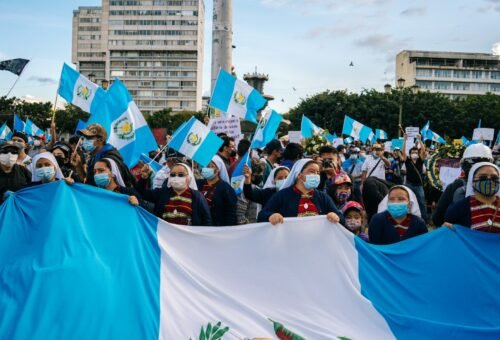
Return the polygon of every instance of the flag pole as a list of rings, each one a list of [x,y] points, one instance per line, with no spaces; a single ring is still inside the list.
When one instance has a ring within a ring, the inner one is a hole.
[[[19,73],[18,77],[6,95],[6,99],[8,97],[15,86],[23,73],[25,68],[27,67],[24,67],[20,74]]]
[[[54,122],[56,113],[58,97],[58,93],[60,88],[61,81],[61,77],[59,80],[59,81],[54,102],[53,111],[52,119],[52,123]]]

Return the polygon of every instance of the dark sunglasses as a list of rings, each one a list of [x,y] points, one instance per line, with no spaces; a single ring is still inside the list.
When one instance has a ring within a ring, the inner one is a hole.
[[[182,178],[187,176],[186,174],[182,173],[172,173],[171,172],[170,177],[178,177]]]
[[[491,180],[498,183],[499,181],[500,183],[500,177],[495,175],[489,176],[485,175],[481,175],[481,176],[474,178],[474,181],[480,181]]]

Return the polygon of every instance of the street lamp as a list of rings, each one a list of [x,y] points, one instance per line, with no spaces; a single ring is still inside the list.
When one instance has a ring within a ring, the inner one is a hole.
[[[390,94],[392,90],[392,88],[390,84],[386,84],[385,83],[384,88],[386,94]]]
[[[401,131],[402,123],[403,103],[403,91],[405,80],[406,79],[400,78],[397,81],[397,86],[399,90],[400,94],[399,110],[398,125],[398,138],[401,137]]]
[[[413,85],[412,87],[411,85],[411,90],[414,95],[418,94],[420,87],[417,85]]]
[[[95,83],[95,79],[96,75],[92,72],[89,74],[88,75],[89,80],[93,83]]]

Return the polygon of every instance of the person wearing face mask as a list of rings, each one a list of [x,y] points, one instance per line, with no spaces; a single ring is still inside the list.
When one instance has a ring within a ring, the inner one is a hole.
[[[28,153],[31,158],[32,158],[37,154],[45,150],[45,145],[44,136],[33,136],[33,144]]]
[[[402,185],[404,182],[404,177],[407,171],[402,169],[404,162],[401,156],[401,150],[399,147],[395,147],[393,151],[393,160],[391,161],[391,165],[386,176],[387,180],[388,181],[397,185]]]
[[[27,149],[29,145],[28,141],[28,137],[24,132],[18,131],[14,131],[13,136],[12,134],[11,142],[19,146],[20,150],[17,161],[17,165],[18,164],[25,166],[29,166],[32,162],[32,158],[26,153],[26,149]]]
[[[2,203],[6,197],[6,193],[10,192],[14,192],[31,183],[31,172],[24,166],[17,164],[17,159],[20,152],[20,148],[17,144],[6,142],[0,143],[0,203]]]
[[[426,152],[425,144],[423,144],[420,135],[416,136],[417,140],[417,144],[409,150],[410,155],[409,159],[406,150],[406,145],[407,137],[405,133],[402,154],[402,159],[406,168],[406,174],[405,185],[411,189],[416,194],[423,220],[427,222],[427,217],[426,200],[424,190],[424,171],[423,169]]]
[[[75,169],[72,165],[70,161],[71,153],[71,149],[69,145],[64,142],[58,142],[54,144],[54,145],[51,151],[56,159],[59,166],[65,178],[70,176],[75,182],[79,183],[81,182],[81,178]]]
[[[355,201],[349,201],[342,209],[342,214],[344,215],[345,221],[344,226],[350,231],[354,234],[358,236],[365,241],[369,241],[368,235],[365,231],[366,227],[366,214],[362,205]]]
[[[464,226],[474,230],[491,233],[500,233],[500,172],[498,166],[492,163],[486,162],[481,162],[474,165],[469,172],[469,177],[467,182],[466,197],[450,206],[447,211],[445,216],[446,226],[450,227],[451,224],[456,224]]]
[[[348,159],[342,163],[342,170],[349,175],[353,184],[353,199],[358,202],[361,202],[361,189],[360,191],[361,184],[362,170],[363,160],[361,160],[359,155],[360,151],[360,148],[356,147],[352,149]]]
[[[341,172],[341,167],[338,153],[337,149],[329,145],[325,145],[319,148],[319,160],[321,164],[320,183],[318,187],[319,190],[326,190],[333,183],[335,176]]]
[[[210,209],[212,222],[214,226],[230,226],[237,225],[237,217],[236,213],[237,203],[237,197],[234,190],[229,183],[230,181],[224,162],[218,155],[215,155],[207,167],[203,167],[201,170],[202,180],[197,180],[197,185],[207,202]]]
[[[106,143],[107,137],[107,131],[99,124],[94,123],[89,125],[84,129],[78,131],[78,134],[83,137],[81,144],[83,150],[89,154],[87,165],[86,178],[85,183],[95,186],[94,177],[94,166],[97,161],[103,158],[109,158],[115,161],[120,171],[126,187],[133,187],[136,181],[135,178],[123,161],[122,157],[118,150],[110,144]],[[78,161],[79,156],[74,152],[71,156],[75,158],[71,161],[81,169],[81,162]]]
[[[245,197],[249,200],[260,204],[264,207],[272,197],[272,196],[278,192],[283,185],[290,172],[288,168],[284,166],[280,166],[272,170],[265,183],[262,189],[252,184],[251,176],[252,172],[250,168],[246,165],[245,165],[243,173],[245,177],[245,182],[243,188],[243,192]]]
[[[284,149],[280,141],[276,139],[272,139],[266,146],[264,150],[267,156],[264,158],[265,168],[263,174],[263,181],[266,182],[270,174],[275,167],[279,164],[281,159],[283,155],[283,151]]]
[[[352,192],[353,186],[351,180],[347,174],[342,172],[335,176],[333,183],[327,190],[328,195],[331,197],[336,206],[340,209],[342,209],[344,205],[352,199]]]
[[[301,159],[296,162],[292,168],[290,173],[280,190],[266,204],[258,216],[258,222],[270,222],[273,226],[283,222],[285,217],[301,217],[323,215],[332,223],[343,223],[343,217],[341,213],[329,196],[325,193],[317,189],[320,181],[320,167],[318,163],[311,159]]]
[[[197,189],[196,183],[190,167],[183,163],[178,163],[172,167],[169,176],[168,181],[160,188],[149,190],[144,187],[144,181],[137,182],[136,189],[144,200],[148,201],[154,204],[154,214],[159,217],[170,223],[183,225],[204,226],[212,226],[211,214],[206,199]]]
[[[55,158],[52,153],[48,152],[43,152],[38,154],[33,157],[32,170],[32,181],[31,186],[39,185],[54,182],[58,180],[65,180],[68,184],[72,184],[75,182],[70,178],[65,178]]]
[[[383,157],[383,150],[381,144],[375,143],[372,148],[372,151],[370,155],[367,155],[362,167],[362,186],[367,178],[372,176],[385,181],[385,168],[391,165],[387,158]]]
[[[219,149],[218,154],[224,162],[227,171],[230,168],[231,164],[236,156],[237,152],[236,154],[235,143],[234,138],[226,136],[222,136],[223,143]]]
[[[428,232],[426,225],[420,216],[420,211],[415,194],[408,187],[402,186],[393,186],[389,191],[387,196],[383,199],[378,208],[379,213],[375,214],[369,222],[369,242],[375,244],[390,244],[399,242]]]

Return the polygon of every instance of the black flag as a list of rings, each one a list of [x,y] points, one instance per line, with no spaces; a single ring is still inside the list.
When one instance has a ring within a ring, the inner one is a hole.
[[[30,60],[20,58],[16,58],[18,59],[15,59],[0,61],[0,70],[4,70],[9,71],[19,76],[22,72],[24,68],[29,61]]]

